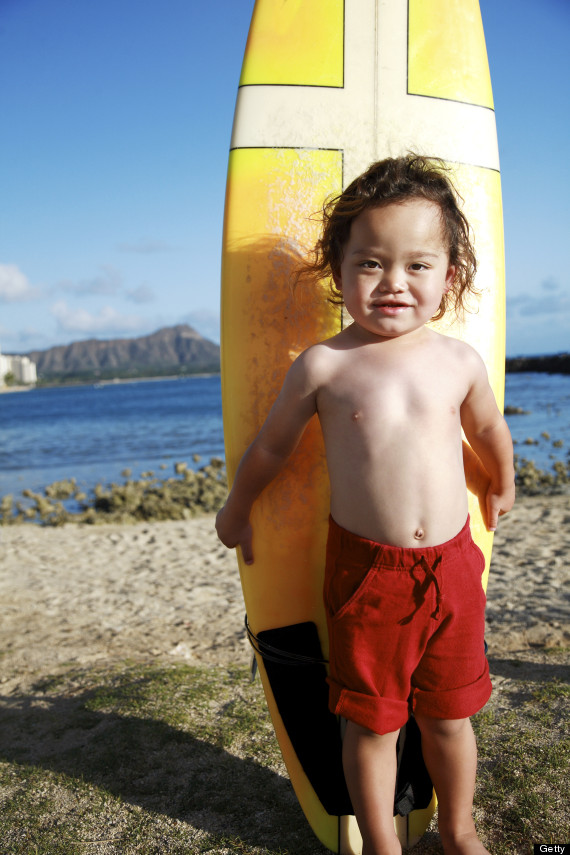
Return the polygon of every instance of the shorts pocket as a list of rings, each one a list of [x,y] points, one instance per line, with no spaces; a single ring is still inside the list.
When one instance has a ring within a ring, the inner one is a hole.
[[[478,567],[481,577],[485,569],[485,558],[484,554],[474,540],[471,540],[470,546],[475,555],[474,566]]]
[[[331,571],[327,576],[325,580],[324,599],[326,608],[330,617],[335,620],[340,618],[361,598],[375,573],[375,563],[371,561],[369,565],[356,563],[340,559],[336,559]]]
[[[469,578],[474,578],[473,584],[475,588],[474,592],[476,597],[481,597],[485,603],[486,601],[486,594],[483,587],[482,578],[485,568],[485,558],[483,552],[472,539],[470,546],[470,553],[472,560],[470,565],[472,574],[474,574]]]

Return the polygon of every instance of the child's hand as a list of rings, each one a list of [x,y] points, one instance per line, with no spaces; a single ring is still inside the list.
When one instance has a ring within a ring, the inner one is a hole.
[[[226,547],[231,548],[240,547],[242,552],[244,562],[248,565],[253,564],[252,537],[252,528],[247,515],[245,518],[237,518],[228,511],[226,505],[217,513],[215,525],[217,533],[219,538]]]
[[[502,490],[496,489],[492,483],[491,483],[487,492],[486,500],[487,518],[487,527],[489,531],[496,531],[498,523],[498,518],[512,509],[515,499],[515,490],[514,483],[506,489]]]

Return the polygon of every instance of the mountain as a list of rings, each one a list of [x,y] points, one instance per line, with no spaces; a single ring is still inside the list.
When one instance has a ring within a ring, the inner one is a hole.
[[[219,371],[220,349],[218,345],[204,338],[190,326],[184,324],[159,330],[151,335],[129,339],[103,340],[93,339],[77,342],[64,346],[57,346],[41,351],[32,351],[26,355],[37,365],[38,377],[45,380],[62,379],[83,379],[117,377],[157,376],[169,374],[195,373],[203,371]]]

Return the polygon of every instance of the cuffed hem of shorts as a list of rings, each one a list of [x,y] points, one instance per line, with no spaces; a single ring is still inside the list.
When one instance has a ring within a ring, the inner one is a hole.
[[[344,688],[343,689],[330,681],[329,708],[333,713],[380,735],[397,731],[404,726],[409,717],[410,710],[407,702],[381,697],[368,695]]]
[[[447,720],[468,718],[483,708],[491,696],[492,690],[492,684],[487,670],[479,679],[470,685],[448,690],[440,690],[433,692],[413,688],[411,707],[413,713],[428,717]]]

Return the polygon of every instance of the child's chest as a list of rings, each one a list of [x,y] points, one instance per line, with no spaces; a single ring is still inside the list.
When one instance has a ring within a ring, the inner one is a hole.
[[[455,426],[460,422],[460,410],[465,394],[464,384],[451,365],[439,362],[437,366],[417,364],[409,365],[404,362],[387,366],[370,363],[359,366],[359,371],[339,371],[319,393],[318,400],[319,413],[323,422],[334,419],[337,424],[350,424],[362,430],[408,430],[417,426],[433,429],[438,427]]]

